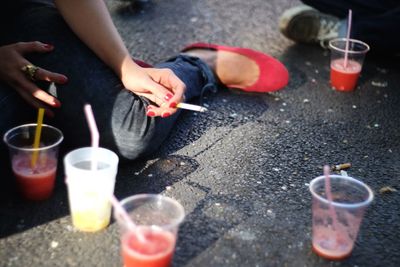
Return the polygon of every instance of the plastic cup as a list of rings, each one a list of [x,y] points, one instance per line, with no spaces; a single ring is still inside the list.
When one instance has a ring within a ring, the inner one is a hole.
[[[69,203],[73,226],[80,231],[93,232],[103,229],[109,225],[111,214],[111,205],[108,199],[113,195],[119,159],[115,153],[105,148],[85,147],[70,151],[64,158],[64,162],[66,178],[66,182],[68,189],[68,193]],[[93,159],[96,163],[93,169]]]
[[[121,253],[125,267],[165,267],[170,266],[175,248],[177,237],[178,229],[185,216],[184,209],[177,201],[171,198],[155,194],[140,194],[126,198],[121,201],[121,205],[126,211],[136,226],[133,230],[118,214],[113,213],[120,227],[121,237]]]
[[[353,91],[355,88],[360,74],[362,69],[364,59],[366,54],[370,50],[369,46],[365,43],[361,41],[353,39],[349,39],[349,48],[347,52],[347,65],[345,60],[346,48],[346,38],[338,38],[330,41],[329,46],[331,52],[330,69],[330,80],[332,87],[339,91]]]
[[[312,246],[315,253],[324,258],[331,260],[341,260],[347,257],[351,254],[365,210],[373,199],[373,192],[366,184],[351,177],[336,175],[330,175],[332,202],[327,199],[325,192],[325,176],[318,177],[312,180],[310,184],[310,189],[312,196]]]
[[[3,139],[9,148],[12,170],[16,178],[17,186],[22,196],[28,200],[44,200],[50,197],[54,190],[57,166],[59,146],[63,139],[63,135],[61,131],[55,127],[43,124],[42,129],[39,147],[35,148],[33,147],[35,132],[37,123],[21,125],[11,129],[6,132]],[[35,153],[38,159],[32,163],[32,158]]]

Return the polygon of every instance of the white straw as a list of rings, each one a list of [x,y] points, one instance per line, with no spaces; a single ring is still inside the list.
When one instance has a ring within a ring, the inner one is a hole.
[[[186,103],[182,103],[182,102],[177,104],[177,108],[185,109],[195,111],[202,112],[206,112],[207,110],[207,108],[200,106]]]
[[[344,68],[347,68],[348,62],[348,58],[349,42],[351,30],[352,20],[352,11],[353,10],[349,9],[348,18],[347,31],[346,42],[345,53],[344,64]]]
[[[84,110],[89,127],[91,135],[91,144],[93,148],[98,148],[99,146],[99,133],[94,117],[92,109],[90,104],[85,104],[84,109]],[[91,164],[92,171],[97,169],[97,161],[96,156],[95,158],[96,153],[93,153]]]
[[[131,219],[128,214],[114,195],[111,195],[110,199],[109,199],[114,208],[115,212],[121,217],[126,224],[130,232],[132,232],[136,231],[137,236],[140,242],[145,242],[146,238],[145,237],[141,232],[137,230],[136,225]]]

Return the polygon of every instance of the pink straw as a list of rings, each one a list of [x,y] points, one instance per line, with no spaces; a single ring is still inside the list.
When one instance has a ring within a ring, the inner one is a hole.
[[[99,147],[99,132],[97,127],[96,122],[94,118],[93,112],[90,104],[85,104],[84,109],[86,117],[89,127],[91,133],[92,147]]]
[[[136,230],[136,236],[138,237],[139,241],[144,243],[146,240],[146,238],[141,231],[137,231],[136,225],[129,216],[128,214],[114,195],[111,195],[110,199],[109,199],[114,208],[115,212],[119,215],[126,224],[130,232],[135,232]]]
[[[89,127],[91,135],[91,144],[93,148],[98,148],[99,146],[99,133],[94,117],[92,109],[90,104],[85,104],[84,109],[84,110]],[[97,163],[96,156],[95,158],[96,153],[93,153],[93,157],[91,163],[91,169],[96,171],[97,167]]]
[[[348,62],[348,58],[349,42],[351,30],[352,20],[352,11],[353,10],[349,9],[348,17],[347,32],[346,40],[345,53],[344,64],[344,68],[347,68]]]
[[[335,210],[332,204],[333,200],[331,191],[330,176],[330,167],[327,165],[324,166],[325,185],[325,193],[329,202],[329,211],[331,216],[333,220],[333,228],[336,229],[337,229],[337,218]]]
[[[114,208],[116,213],[119,214],[124,221],[127,225],[129,229],[130,230],[134,230],[136,226],[132,220],[130,218],[128,214],[123,208],[119,202],[113,194],[110,198],[110,201]]]

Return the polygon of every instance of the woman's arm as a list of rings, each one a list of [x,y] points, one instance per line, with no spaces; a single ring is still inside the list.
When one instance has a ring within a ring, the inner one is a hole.
[[[113,69],[118,76],[122,78],[122,69],[123,65],[128,63],[130,57],[129,53],[124,44],[113,23],[107,8],[102,0],[54,0],[59,11],[68,24],[78,37],[90,48],[108,65]]]
[[[55,0],[56,5],[66,22],[80,39],[98,56],[108,65],[109,65],[120,78],[126,88],[137,94],[145,96],[172,114],[177,110],[168,108],[181,101],[185,88],[184,84],[170,71],[165,71],[152,69],[151,71],[142,68],[133,61],[122,39],[114,25],[111,17],[103,0]],[[156,110],[157,115],[162,115]],[[155,76],[154,72],[158,73]]]

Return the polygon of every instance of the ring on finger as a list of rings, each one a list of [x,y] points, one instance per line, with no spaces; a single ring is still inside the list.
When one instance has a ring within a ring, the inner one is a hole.
[[[33,81],[35,81],[35,75],[37,71],[39,68],[36,66],[31,64],[27,64],[21,68],[22,72],[24,73],[27,78]]]

